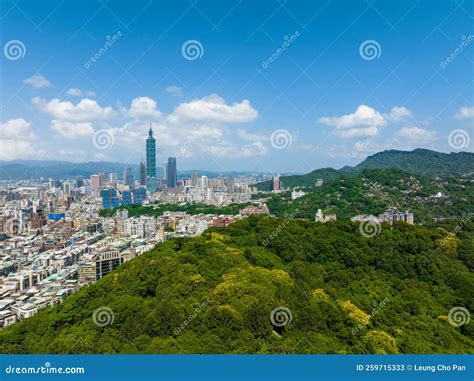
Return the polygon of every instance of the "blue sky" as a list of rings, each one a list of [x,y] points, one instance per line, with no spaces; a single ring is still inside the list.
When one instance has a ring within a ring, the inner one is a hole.
[[[75,161],[105,160],[136,163],[143,159],[147,127],[152,121],[157,141],[158,164],[169,156],[177,156],[180,169],[204,168],[217,171],[238,169],[279,172],[306,172],[320,167],[356,164],[370,154],[386,149],[430,148],[442,151],[473,151],[474,117],[473,74],[474,52],[473,3],[469,1],[286,1],[34,1],[2,1],[0,14],[2,47],[1,71],[0,160],[23,159],[53,159]]]

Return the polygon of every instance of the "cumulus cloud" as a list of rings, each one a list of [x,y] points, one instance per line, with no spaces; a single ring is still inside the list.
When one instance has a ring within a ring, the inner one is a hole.
[[[335,128],[335,134],[344,137],[350,137],[371,136],[376,135],[381,127],[385,125],[387,121],[381,113],[371,107],[364,105],[360,105],[355,112],[350,114],[332,117],[323,117],[318,119],[318,122],[325,125],[330,126]]]
[[[96,94],[92,91],[82,91],[81,89],[77,88],[71,88],[67,90],[67,94],[71,96],[82,97],[82,96],[89,97],[94,97]]]
[[[398,123],[404,121],[408,118],[412,117],[412,113],[408,108],[396,106],[391,109],[389,113],[383,114],[373,108],[366,105],[360,105],[354,113],[340,116],[326,117],[319,118],[318,122],[325,125],[330,126],[335,128],[334,133],[339,136],[348,138],[373,136],[377,135],[381,128],[388,124],[390,122]]]
[[[461,120],[467,119],[474,118],[474,107],[460,107],[458,111],[454,116],[456,119]]]
[[[241,140],[248,141],[260,141],[265,140],[265,137],[263,135],[256,133],[252,133],[247,131],[243,129],[237,129],[237,135]]]
[[[158,110],[156,101],[148,97],[144,96],[143,97],[139,97],[132,100],[130,109],[128,111],[128,116],[141,120],[156,120],[162,118],[162,113]]]
[[[168,116],[168,120],[173,123],[178,123],[184,121],[212,121],[222,123],[246,123],[254,121],[258,116],[258,112],[253,108],[248,100],[244,100],[239,103],[235,103],[231,105],[227,105],[222,97],[215,94],[203,98],[186,103],[182,103],[174,110],[172,114]]]
[[[76,123],[58,120],[52,120],[50,128],[59,136],[68,139],[74,139],[78,138],[92,135],[94,133],[94,129],[90,122],[82,122]]]
[[[166,87],[166,91],[170,94],[174,96],[178,97],[182,96],[182,90],[179,86],[175,85],[171,85],[171,86]]]
[[[399,122],[411,117],[412,117],[412,112],[408,109],[404,107],[402,107],[394,106],[389,113],[385,115],[387,120],[395,122]]]
[[[34,144],[35,136],[31,131],[31,124],[22,118],[15,119],[12,119],[0,124],[0,160],[9,160],[22,159],[39,158],[44,154],[41,151],[36,149],[36,145]]]
[[[62,101],[56,98],[49,101],[36,96],[32,101],[33,104],[37,106],[43,111],[52,115],[55,119],[73,122],[83,122],[107,119],[113,116],[115,112],[112,107],[108,106],[106,107],[102,107],[94,100],[88,99],[86,98],[81,100],[75,105],[69,101]]]
[[[436,131],[432,131],[414,126],[415,127],[405,127],[398,131],[395,135],[396,137],[408,140],[415,143],[432,141],[437,139],[437,135]]]
[[[228,142],[220,142],[220,144],[211,145],[207,147],[203,150],[212,156],[219,158],[231,158],[229,159],[241,158],[259,156],[265,155],[268,151],[268,147],[261,142],[256,142],[239,147]]]
[[[33,134],[31,132],[31,123],[22,118],[18,118],[16,119],[11,119],[4,123],[0,123],[0,139],[14,139],[16,138],[29,139],[33,138]]]
[[[23,79],[23,83],[30,85],[35,88],[42,88],[51,86],[51,82],[44,77],[44,76],[40,74],[36,74],[24,80]]]

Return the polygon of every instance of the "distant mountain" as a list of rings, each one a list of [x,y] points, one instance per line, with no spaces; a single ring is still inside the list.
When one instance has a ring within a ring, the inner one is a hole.
[[[121,179],[125,167],[131,167],[136,179],[139,175],[139,166],[135,164],[120,163],[114,162],[97,162],[75,163],[64,161],[34,160],[16,160],[12,161],[0,161],[0,180],[24,180],[44,178],[62,179],[82,176],[86,178],[103,170],[107,173],[116,172]],[[255,176],[269,175],[269,173],[265,173],[246,171],[229,171],[217,172],[197,169],[195,170],[188,170],[178,171],[178,177],[190,177],[193,171],[197,171],[200,176],[204,175],[213,178],[221,176],[228,177]],[[163,177],[163,167],[157,166],[157,177]]]
[[[444,153],[423,149],[416,149],[412,151],[386,150],[368,157],[355,167],[345,166],[338,170],[331,168],[318,169],[304,175],[282,176],[280,180],[283,187],[291,189],[301,187],[312,187],[318,178],[325,180],[335,180],[341,177],[354,176],[367,169],[389,169],[393,168],[401,170],[408,173],[430,177],[435,177],[460,176],[474,172],[474,153],[465,152],[453,153]],[[271,181],[257,183],[257,188],[262,191],[271,190]]]
[[[322,179],[326,181],[339,178],[344,175],[336,170],[332,168],[322,168],[303,175],[280,176],[280,182],[283,187],[287,188],[308,187],[313,187],[318,179]],[[257,189],[262,191],[271,190],[272,181],[265,181],[257,184]]]
[[[412,151],[387,150],[368,157],[362,162],[354,168],[345,168],[341,171],[346,172],[356,171],[359,172],[365,169],[374,169],[397,168],[407,172],[430,177],[443,176],[458,176],[474,172],[474,153],[465,152],[451,153],[448,154],[424,149],[416,149]]]

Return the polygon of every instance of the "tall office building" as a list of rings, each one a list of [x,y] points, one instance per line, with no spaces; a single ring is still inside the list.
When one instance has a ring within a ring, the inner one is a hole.
[[[280,183],[279,176],[273,176],[272,183],[272,189],[273,191],[277,191],[280,190]]]
[[[99,184],[99,176],[97,175],[91,175],[90,180],[90,182],[91,190],[94,196],[98,196]]]
[[[176,188],[177,186],[177,170],[176,157],[169,157],[168,159],[167,172],[167,187],[170,188]]]
[[[145,186],[146,184],[146,166],[144,162],[142,160],[140,163],[140,186]]]
[[[146,141],[146,171],[147,177],[146,182],[147,190],[150,192],[155,192],[156,188],[156,143],[150,123],[149,135]]]
[[[163,165],[163,177],[164,183],[166,183],[167,177],[167,164],[168,166],[167,162],[164,162]]]
[[[104,171],[105,170],[100,170],[99,175],[99,186],[101,187],[105,187],[106,185],[106,175]]]
[[[198,187],[199,183],[198,185],[199,180],[198,173],[194,171],[193,173],[192,171],[191,181],[191,185],[195,187]]]
[[[123,179],[124,177],[124,184],[128,185],[130,188],[131,190],[134,186],[134,177],[132,171],[133,170],[129,167],[125,167],[124,172]]]
[[[117,173],[110,173],[109,176],[109,184],[116,184],[118,182],[118,178]]]

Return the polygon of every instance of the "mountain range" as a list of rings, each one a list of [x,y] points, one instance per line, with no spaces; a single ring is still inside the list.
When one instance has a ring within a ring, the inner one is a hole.
[[[280,176],[280,182],[286,188],[309,187],[314,186],[317,179],[332,180],[345,176],[355,176],[367,169],[397,169],[412,174],[434,178],[435,177],[447,177],[460,176],[474,172],[474,153],[465,152],[451,153],[444,153],[423,149],[416,149],[412,151],[388,150],[377,153],[368,157],[363,161],[354,167],[346,166],[338,170],[330,168],[317,169],[309,173],[302,175]],[[257,187],[260,190],[271,190],[271,181],[266,181],[258,184]]]
[[[0,180],[17,180],[46,178],[60,179],[73,178],[79,176],[87,178],[94,174],[98,174],[101,169],[108,173],[117,173],[119,178],[121,178],[125,167],[131,167],[136,179],[139,179],[139,166],[135,164],[130,164],[114,162],[105,162],[103,161],[97,162],[75,163],[64,161],[34,160],[16,160],[12,161],[0,161]],[[199,169],[194,170],[185,170],[178,171],[178,177],[182,177],[189,178],[193,171],[197,171],[200,176],[204,175],[210,178],[223,177],[231,177],[254,176],[270,175],[270,173],[266,173],[246,171],[228,171],[218,172]],[[163,177],[163,167],[157,167],[157,178]]]

